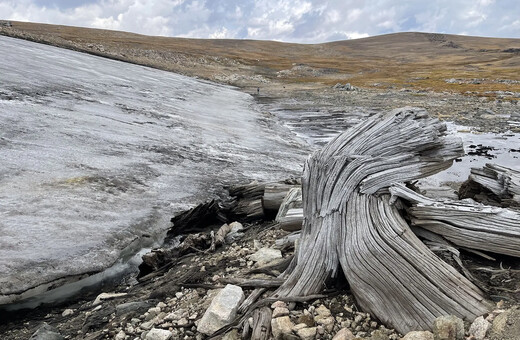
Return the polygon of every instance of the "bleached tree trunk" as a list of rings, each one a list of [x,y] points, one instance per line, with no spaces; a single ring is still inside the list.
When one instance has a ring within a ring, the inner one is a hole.
[[[392,184],[418,179],[448,168],[454,159],[463,154],[461,141],[447,138],[445,125],[429,117],[423,109],[404,108],[370,118],[338,136],[322,149],[313,154],[306,163],[302,182],[304,219],[301,239],[295,258],[283,276],[286,280],[276,292],[277,297],[302,296],[318,293],[329,278],[335,277],[341,269],[350,284],[354,296],[363,309],[402,333],[419,329],[429,329],[437,316],[451,314],[471,320],[489,310],[490,305],[477,287],[430,251],[413,233],[395,206],[391,205],[388,189]]]

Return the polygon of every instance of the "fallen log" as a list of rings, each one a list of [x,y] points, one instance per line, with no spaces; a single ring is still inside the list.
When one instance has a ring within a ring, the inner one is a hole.
[[[503,207],[520,207],[520,171],[502,166],[488,163],[482,168],[472,168],[468,181],[463,184],[462,191],[462,198],[473,198],[481,202],[478,195],[482,195],[481,191],[487,190],[492,193],[491,197],[484,197],[488,200],[494,200]]]
[[[425,197],[402,185],[395,185],[390,188],[391,194],[404,199],[414,204],[409,210],[412,225],[420,227],[440,235],[458,246],[512,256],[520,257],[520,212],[504,208],[493,207],[467,201],[455,201],[451,200],[437,201]]]
[[[271,183],[265,185],[264,194],[262,198],[263,208],[268,211],[273,211],[277,212],[281,205],[288,192],[292,189],[301,186],[291,184],[281,183]]]
[[[380,320],[404,334],[411,330],[430,329],[435,318],[442,315],[453,314],[471,321],[491,308],[480,289],[429,250],[410,229],[397,208],[390,204],[388,189],[392,183],[416,180],[448,168],[454,159],[463,154],[461,140],[450,140],[446,135],[446,126],[435,119],[429,118],[425,110],[404,108],[370,118],[339,135],[321,150],[314,153],[306,162],[302,181],[304,218],[300,242],[293,261],[282,277],[287,279],[275,294],[276,298],[311,295],[320,292],[326,281],[342,270],[356,299],[363,310],[371,313]]]
[[[301,187],[297,187],[289,190],[281,203],[277,214],[274,220],[278,223],[280,228],[287,231],[293,231],[300,230],[302,226],[303,221],[302,192]]]

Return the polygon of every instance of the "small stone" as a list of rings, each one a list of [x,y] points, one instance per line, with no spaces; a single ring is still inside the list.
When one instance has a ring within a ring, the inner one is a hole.
[[[145,335],[145,340],[167,340],[172,338],[172,333],[168,330],[159,329],[155,328],[153,328]]]
[[[275,318],[283,316],[289,315],[289,310],[285,307],[276,307],[273,312],[272,314],[272,318]]]
[[[314,340],[316,336],[317,330],[317,328],[316,327],[313,327],[309,328],[303,328],[297,331],[297,335],[303,340]]]
[[[296,332],[300,329],[305,328],[307,328],[307,325],[303,323],[300,323],[298,324],[293,327],[293,331]]]
[[[292,328],[293,330],[294,325],[290,319],[289,316],[285,316],[277,318],[271,320],[271,327],[274,339],[283,339],[284,335],[293,333],[292,332]]]
[[[156,323],[152,320],[148,320],[150,321],[143,322],[139,327],[144,330],[148,330],[152,329],[155,324]]]
[[[148,321],[156,317],[161,311],[161,309],[157,307],[153,307],[153,308],[148,309],[147,313],[145,313],[145,320]]]
[[[183,295],[183,293],[181,292],[176,292],[175,295],[179,300]]]
[[[341,330],[336,333],[332,340],[350,340],[354,339],[354,336],[352,332],[347,328],[342,328]]]
[[[378,325],[377,322],[373,321],[371,322],[370,323],[370,328],[375,329],[376,329]]]
[[[329,309],[327,308],[322,304],[316,310],[315,308],[315,313],[320,316],[327,317],[331,316],[331,313]]]
[[[463,321],[459,318],[453,315],[447,316],[440,316],[434,320],[433,328],[434,340],[463,340],[464,336],[464,326]]]
[[[260,250],[258,249],[262,248],[262,245],[260,241],[255,239],[254,241],[253,239],[253,248],[256,250]]]
[[[257,252],[253,254],[248,256],[249,259],[257,263],[257,265],[264,265],[277,259],[278,259],[282,258],[282,254],[280,250],[278,249],[267,248],[263,247],[265,248],[260,248]]]
[[[469,334],[475,338],[475,340],[483,340],[486,336],[488,330],[491,325],[490,321],[485,320],[483,316],[479,316],[481,317],[476,318],[470,327],[469,332]]]
[[[363,316],[358,314],[354,319],[354,322],[357,324],[361,323],[361,322],[364,318]]]
[[[333,328],[334,324],[334,318],[331,316],[327,316],[327,317],[319,315],[314,318],[315,322],[319,325],[321,325],[328,331],[326,332],[331,332]]]
[[[178,320],[177,325],[182,326],[184,326],[188,325],[189,321],[185,318],[180,318],[182,319]]]
[[[273,309],[277,308],[275,307],[280,307],[287,308],[287,304],[285,302],[281,301],[277,301],[275,302],[271,305],[272,310]]]
[[[400,340],[434,340],[434,334],[428,331],[412,331],[408,333]]]
[[[124,340],[126,336],[126,334],[122,329],[115,337],[114,339],[117,340]]]
[[[168,306],[163,302],[159,302],[157,305],[157,307],[162,309]]]
[[[74,314],[74,310],[72,309],[65,309],[61,315],[64,317],[66,317]]]
[[[244,294],[241,287],[228,284],[226,287],[219,291],[204,314],[198,325],[197,330],[201,333],[209,335],[215,332],[215,331],[228,324],[233,320],[240,304],[244,299]]]

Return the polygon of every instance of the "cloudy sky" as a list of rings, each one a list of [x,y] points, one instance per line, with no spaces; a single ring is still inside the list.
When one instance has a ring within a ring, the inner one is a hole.
[[[520,0],[328,0],[149,0],[0,0],[0,19],[6,19],[120,30],[151,35],[208,38],[263,39],[291,42],[312,43],[357,38],[395,32],[408,31],[435,32],[484,36],[520,38]]]

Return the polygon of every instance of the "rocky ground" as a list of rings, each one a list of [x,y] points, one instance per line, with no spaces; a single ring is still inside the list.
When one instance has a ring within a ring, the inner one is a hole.
[[[185,238],[181,245],[183,254],[144,276],[121,284],[104,287],[103,293],[95,292],[86,293],[75,300],[59,306],[45,307],[29,311],[3,312],[0,333],[4,339],[45,339],[203,339],[234,319],[237,309],[244,315],[243,322],[219,338],[230,340],[239,339],[247,326],[253,323],[253,316],[239,307],[241,303],[253,290],[255,282],[270,282],[271,286],[277,286],[275,278],[283,266],[284,259],[289,259],[294,251],[294,239],[289,232],[279,229],[271,222],[258,223],[235,223],[224,244],[212,251],[210,234],[202,232]],[[431,332],[417,332],[404,336],[388,328],[370,315],[358,309],[345,281],[340,279],[329,285],[323,295],[303,302],[288,302],[258,299],[272,310],[271,329],[276,339],[369,339],[373,340],[418,339],[434,339]],[[436,339],[520,339],[520,308],[512,306],[519,294],[502,292],[503,297],[495,296],[498,301],[496,310],[472,322],[468,319],[465,323],[454,317],[437,320],[433,327]],[[507,280],[518,280],[518,270],[506,270],[501,273],[484,273],[480,276],[488,287]],[[474,264],[470,254],[463,256],[465,264],[473,269],[483,264]],[[264,297],[268,297],[272,287],[265,289]],[[165,252],[164,248],[156,250],[156,255]],[[460,334],[441,337],[443,333]]]

